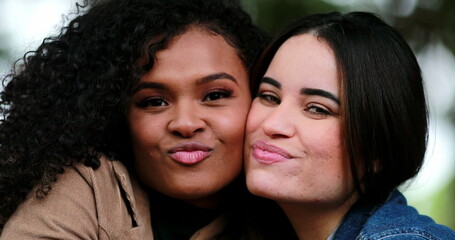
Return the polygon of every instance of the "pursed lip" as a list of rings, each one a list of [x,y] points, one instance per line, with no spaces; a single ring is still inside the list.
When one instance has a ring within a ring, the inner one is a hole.
[[[253,145],[252,149],[254,149],[252,153],[254,158],[260,163],[268,165],[279,162],[285,161],[290,159],[293,157],[288,152],[283,149],[273,145],[267,143],[263,141],[256,141]]]
[[[179,163],[187,165],[191,165],[196,164],[206,159],[214,149],[202,143],[196,142],[183,142],[185,143],[180,143],[169,149],[167,152],[169,154],[170,158]]]

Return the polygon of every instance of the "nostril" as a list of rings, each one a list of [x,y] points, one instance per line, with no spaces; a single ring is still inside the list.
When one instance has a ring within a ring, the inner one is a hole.
[[[185,138],[189,138],[195,135],[196,134],[204,131],[205,130],[201,128],[199,129],[195,129],[197,130],[190,132],[192,131],[173,131],[172,134],[179,137]]]
[[[173,131],[172,133],[174,136],[181,137],[185,138],[185,136],[179,132],[177,131]]]
[[[186,138],[192,137],[193,136],[198,133],[203,132],[205,128],[205,122],[199,119],[194,119],[190,121],[188,120],[184,121],[183,122],[181,118],[180,120],[175,120],[170,123],[168,127],[169,127],[169,131],[175,136]]]

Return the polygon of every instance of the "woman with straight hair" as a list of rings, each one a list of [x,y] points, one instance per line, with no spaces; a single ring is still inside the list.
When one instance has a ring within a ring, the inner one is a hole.
[[[416,175],[422,166],[426,150],[428,121],[425,93],[420,68],[412,51],[400,34],[373,14],[362,12],[353,12],[348,14],[330,13],[313,15],[299,19],[284,29],[267,48],[258,65],[253,90],[257,92],[247,120],[245,150],[247,188],[255,195],[274,200],[282,209],[290,221],[299,239],[448,239],[455,239],[455,233],[448,227],[436,224],[431,218],[421,215],[413,208],[407,205],[405,198],[396,188]]]

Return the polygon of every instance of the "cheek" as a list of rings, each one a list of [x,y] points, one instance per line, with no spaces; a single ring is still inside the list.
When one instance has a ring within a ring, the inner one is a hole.
[[[246,129],[245,131],[247,135],[256,131],[259,129],[261,123],[265,117],[266,115],[264,110],[256,101],[258,100],[254,100],[252,104],[249,112],[246,124]]]
[[[149,116],[132,111],[128,115],[128,123],[130,130],[130,134],[133,146],[133,148],[136,152],[141,150],[142,146],[154,144],[158,144],[161,138],[161,133],[165,128],[164,124],[157,119],[153,119]]]
[[[337,179],[344,182],[348,177],[346,173],[346,160],[344,152],[343,142],[340,135],[340,130],[336,122],[331,123],[328,125],[326,123],[320,122],[322,124],[313,124],[312,128],[300,129],[299,134],[302,145],[306,158],[310,159],[306,166],[310,169],[314,169],[314,172],[322,171],[326,173],[324,178],[330,182],[334,181]],[[316,175],[313,179],[319,179]]]
[[[243,159],[243,155],[244,131],[244,127],[245,121],[231,121],[230,123],[237,122],[239,124],[230,126],[228,125],[223,125],[222,131],[218,135],[219,140],[223,143],[224,147],[224,152],[225,158],[234,159],[239,159],[235,161],[240,161]]]
[[[213,131],[217,131],[220,138],[222,138],[221,140],[233,142],[238,143],[243,143],[243,141],[245,130],[245,126],[249,109],[249,101],[246,101],[241,104],[238,104],[229,108],[229,111],[225,111],[217,113],[212,114],[214,118],[211,122],[214,123],[214,129],[216,123],[216,129]]]
[[[341,153],[343,149],[342,145],[342,141],[340,133],[340,129],[337,121],[331,122],[321,122],[321,124],[315,124],[310,128],[299,129],[301,141],[306,142],[306,144],[311,146],[308,150],[312,151],[313,153],[321,156],[327,158],[341,158]]]
[[[350,174],[349,163],[345,156],[346,156],[342,139],[340,135],[340,131],[338,127],[334,127],[330,128],[327,128],[327,131],[322,133],[319,138],[315,138],[315,145],[313,146],[314,154],[318,156],[325,167],[326,172],[330,174],[330,177],[335,178],[342,184],[346,183],[350,178]]]

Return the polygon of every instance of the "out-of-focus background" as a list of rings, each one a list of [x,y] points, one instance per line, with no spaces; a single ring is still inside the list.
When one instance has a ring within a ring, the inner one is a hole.
[[[455,148],[455,71],[455,1],[451,0],[240,0],[255,22],[272,34],[276,33],[284,25],[297,18],[308,14],[335,11],[345,12],[352,11],[367,11],[376,13],[393,26],[402,34],[411,46],[417,56],[425,79],[430,112],[430,126],[429,141],[426,162],[419,176],[401,187],[411,205],[415,206],[421,213],[431,216],[437,222],[448,226],[455,230]],[[58,34],[61,27],[75,16],[77,0],[0,0],[0,76],[1,80],[10,70],[13,63],[27,52],[35,50],[45,37]]]

